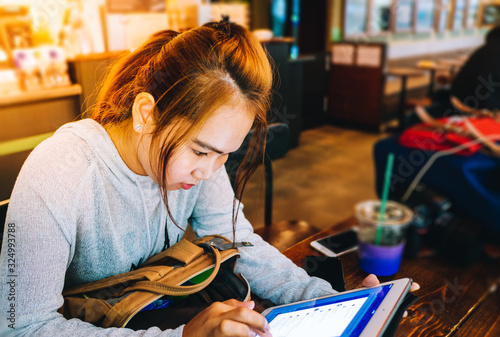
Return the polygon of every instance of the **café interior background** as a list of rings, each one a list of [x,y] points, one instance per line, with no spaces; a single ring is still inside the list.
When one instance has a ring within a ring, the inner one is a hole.
[[[293,29],[289,29],[286,25],[299,26],[312,24],[305,21],[315,17],[320,28],[324,20],[326,32],[316,31],[318,35],[325,36],[325,48],[329,48],[329,42],[351,39],[362,41],[386,41],[392,46],[388,58],[398,58],[413,55],[445,51],[474,45],[487,27],[497,21],[499,1],[485,0],[327,0],[310,1],[290,0],[211,1],[207,0],[123,0],[1,0],[0,4],[2,17],[2,61],[6,62],[10,49],[47,45],[63,47],[68,58],[83,54],[133,49],[152,33],[160,29],[182,30],[220,18],[220,14],[228,14],[232,20],[251,29],[267,28],[272,30],[275,36],[291,35],[300,38]]]
[[[74,120],[92,106],[92,93],[101,76],[113,58],[124,51],[133,50],[151,34],[162,29],[184,30],[229,15],[230,19],[254,31],[271,50],[275,44],[284,44],[287,52],[284,60],[275,61],[280,67],[287,63],[288,68],[279,68],[282,88],[289,90],[283,97],[301,98],[298,104],[284,103],[290,110],[297,104],[299,111],[289,113],[293,144],[288,154],[276,162],[274,216],[276,220],[292,217],[299,220],[313,220],[315,227],[329,226],[339,218],[325,218],[326,213],[336,213],[330,208],[339,203],[340,218],[352,214],[352,205],[361,198],[374,197],[372,151],[373,142],[384,136],[382,124],[395,118],[390,112],[391,99],[397,99],[401,81],[398,77],[385,76],[382,96],[386,104],[376,123],[375,130],[356,127],[347,129],[331,120],[333,106],[328,88],[328,72],[336,62],[346,62],[346,56],[332,57],[334,45],[343,42],[370,42],[383,44],[386,48],[382,58],[374,66],[383,68],[400,63],[411,64],[430,55],[465,55],[483,43],[485,34],[492,25],[499,22],[500,1],[458,0],[271,0],[229,1],[179,0],[0,0],[0,200],[8,199],[19,169],[32,148],[49,136],[62,124]],[[249,185],[246,210],[255,223],[262,222],[262,185],[253,180]],[[299,165],[306,158],[322,156],[338,160],[322,166],[324,171],[320,181],[314,171]],[[428,73],[409,82],[409,88],[425,88],[429,81]],[[311,201],[317,197],[325,212],[316,219]],[[303,205],[304,213],[293,213],[290,204]],[[287,175],[295,167],[302,180]],[[349,154],[350,146],[358,153],[363,157]],[[303,185],[290,189],[295,181],[302,181]],[[335,195],[335,190],[348,191],[343,195]],[[342,172],[334,171],[338,167],[343,167]],[[298,83],[297,89],[289,83]],[[336,179],[327,179],[328,174]]]

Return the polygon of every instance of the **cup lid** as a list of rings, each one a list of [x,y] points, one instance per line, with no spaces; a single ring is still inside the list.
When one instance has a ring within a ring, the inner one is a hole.
[[[413,212],[405,205],[392,201],[387,201],[384,220],[384,225],[391,225],[395,226],[400,225],[406,225],[413,219]],[[355,205],[355,213],[358,219],[371,223],[378,224],[380,217],[380,208],[381,204],[380,200],[369,200],[360,202]]]

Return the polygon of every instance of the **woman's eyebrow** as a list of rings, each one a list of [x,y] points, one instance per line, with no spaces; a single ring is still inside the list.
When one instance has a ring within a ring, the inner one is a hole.
[[[224,154],[224,152],[218,149],[211,145],[198,140],[193,140],[194,143],[201,147],[217,153],[220,154]]]

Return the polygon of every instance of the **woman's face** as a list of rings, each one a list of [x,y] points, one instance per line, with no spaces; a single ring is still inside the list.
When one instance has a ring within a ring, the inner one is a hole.
[[[219,169],[226,161],[229,153],[238,150],[247,134],[252,126],[254,117],[246,111],[243,111],[232,106],[223,106],[213,113],[203,126],[197,135],[186,143],[169,162],[167,170],[167,190],[189,189],[200,181],[209,179],[215,171]],[[148,159],[147,168],[142,164],[149,176],[154,177],[151,173],[151,166]],[[143,156],[144,161],[147,156]]]

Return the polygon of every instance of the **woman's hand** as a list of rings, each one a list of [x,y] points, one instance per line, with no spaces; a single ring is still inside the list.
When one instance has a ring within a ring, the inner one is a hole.
[[[363,281],[362,285],[365,287],[370,287],[375,286],[379,284],[380,284],[380,282],[377,277],[373,274],[369,274]]]
[[[241,302],[233,299],[223,302],[216,302],[193,318],[190,322],[185,325],[183,332],[183,337],[211,337],[220,336],[245,337],[258,335],[262,337],[269,337],[273,336],[269,332],[269,325],[264,316],[252,310],[256,304],[252,301],[246,302]]]
[[[380,282],[377,277],[373,274],[369,274],[363,281],[362,285],[365,287],[369,287],[378,285]],[[420,289],[420,285],[418,283],[414,282],[413,282],[411,286],[410,291],[411,292],[418,291],[416,290]]]
[[[365,287],[369,287],[378,285],[380,282],[377,277],[373,274],[369,274],[363,281],[362,285]],[[420,285],[418,283],[414,282],[413,282],[411,286],[410,291],[411,292],[418,291],[416,290],[420,289]],[[403,313],[403,317],[406,317],[408,314],[407,310]]]

